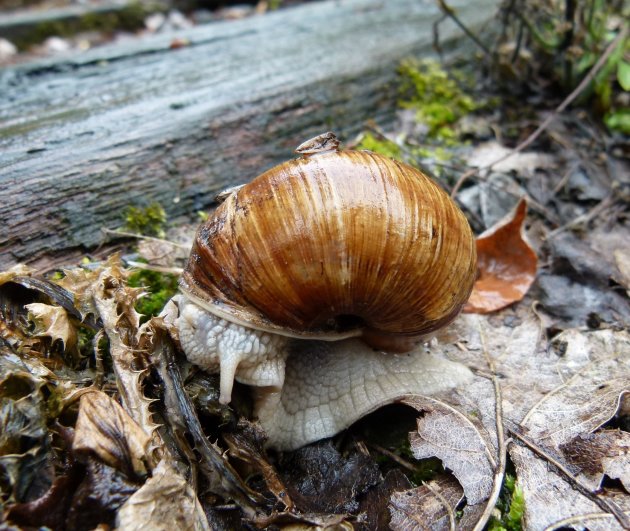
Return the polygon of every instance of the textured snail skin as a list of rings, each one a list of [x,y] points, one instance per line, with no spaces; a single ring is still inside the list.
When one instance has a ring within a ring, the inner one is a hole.
[[[176,295],[172,300],[178,307],[178,316],[175,321],[181,345],[189,361],[211,373],[220,372],[220,401],[226,404],[230,402],[234,379],[247,385],[270,387],[279,390],[283,385],[285,373],[285,361],[288,354],[287,344],[290,338],[276,334],[253,329],[236,324],[209,313],[182,295]]]
[[[172,300],[180,307],[176,321],[180,341],[190,362],[212,372],[221,372],[221,402],[228,402],[234,378],[242,383],[254,386],[255,409],[254,413],[267,435],[267,445],[278,450],[292,450],[317,440],[334,435],[376,409],[412,394],[430,395],[464,385],[472,379],[472,372],[463,365],[433,355],[430,347],[419,346],[409,353],[394,354],[372,349],[359,339],[348,339],[332,342],[296,339],[242,327],[212,315],[180,295]]]
[[[256,414],[268,437],[268,445],[279,450],[292,450],[322,438],[333,436],[366,415],[383,406],[399,400],[406,395],[430,395],[465,385],[474,377],[466,366],[433,355],[428,348],[420,347],[407,354],[394,354],[373,350],[356,338],[338,342],[293,340],[290,344],[286,368],[286,381],[281,390],[274,393],[264,389],[257,394]]]

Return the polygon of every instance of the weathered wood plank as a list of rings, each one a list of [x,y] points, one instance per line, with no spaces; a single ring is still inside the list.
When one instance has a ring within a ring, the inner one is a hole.
[[[355,133],[367,117],[386,123],[391,119],[396,95],[393,81],[399,60],[407,55],[431,54],[432,24],[441,15],[433,2],[413,0],[372,1],[350,0],[307,4],[259,17],[207,25],[182,32],[102,48],[69,58],[0,71],[0,267],[19,261],[36,262],[46,253],[96,246],[102,239],[101,226],[117,226],[126,205],[160,201],[172,217],[207,207],[218,190],[248,180],[271,165],[290,156],[293,148],[309,136],[331,128],[343,137]],[[492,17],[497,0],[451,1],[464,21],[473,28]],[[443,38],[453,38],[460,33],[449,23],[440,26]],[[191,45],[177,49],[169,48],[174,37],[189,39]]]

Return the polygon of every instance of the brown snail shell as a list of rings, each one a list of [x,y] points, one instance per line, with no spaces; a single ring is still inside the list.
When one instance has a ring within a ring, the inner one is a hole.
[[[182,290],[197,304],[228,321],[288,336],[333,339],[362,335],[374,346],[395,348],[396,338],[424,336],[453,320],[469,297],[476,274],[476,254],[474,238],[465,216],[447,194],[424,173],[408,165],[368,151],[336,151],[336,139],[328,133],[304,144],[303,156],[275,166],[229,195],[197,233],[191,255],[182,278]]]

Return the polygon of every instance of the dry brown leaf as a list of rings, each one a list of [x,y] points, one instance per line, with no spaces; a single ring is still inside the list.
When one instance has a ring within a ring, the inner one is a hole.
[[[18,276],[27,276],[31,274],[33,270],[27,266],[23,264],[17,264],[8,270],[0,271],[0,285],[10,281],[14,278]]]
[[[527,242],[523,232],[527,206],[526,202],[523,198],[511,213],[498,223],[486,231],[477,238],[478,269],[479,273],[469,300],[464,309],[467,313],[487,313],[496,311],[522,299],[536,278],[537,260],[535,252]]]
[[[630,296],[630,249],[616,249],[614,252],[614,256],[615,264],[619,272],[618,278],[618,282],[627,290],[627,294]]]
[[[352,531],[356,528],[348,520],[349,516],[345,514],[318,514],[286,511],[281,513],[275,512],[268,516],[258,516],[252,519],[258,528],[264,529],[275,526],[283,531]]]
[[[448,530],[455,526],[456,521],[455,516],[456,508],[463,498],[464,493],[462,487],[452,476],[445,474],[419,487],[400,492],[394,493],[391,498],[389,508],[391,515],[390,527],[395,531],[405,531],[417,529],[430,529],[434,531]]]
[[[561,445],[560,448],[568,462],[578,467],[589,483],[592,491],[600,488],[604,474],[611,478],[620,480],[628,492],[630,492],[630,433],[617,430],[607,430],[596,433],[584,435],[579,435],[567,443]]]
[[[93,295],[93,287],[98,277],[98,270],[90,270],[82,268],[73,268],[75,269],[63,270],[64,277],[55,282],[72,294],[74,299],[74,305],[84,320],[89,314],[98,315],[95,305]]]
[[[35,324],[35,329],[33,335],[40,337],[50,337],[52,341],[61,340],[66,350],[71,350],[77,344],[77,332],[76,328],[72,323],[65,309],[59,306],[54,306],[41,303],[33,303],[25,305],[28,311],[28,319]]]
[[[184,531],[201,531],[210,529],[206,516],[192,488],[180,474],[167,461],[161,460],[153,471],[152,476],[141,488],[130,497],[120,509],[117,516],[117,529],[121,531],[144,531],[148,530],[163,531],[179,530]]]
[[[588,529],[592,531],[616,531],[623,528],[612,515],[604,511],[598,505],[581,494],[568,482],[551,468],[548,463],[537,456],[530,450],[514,443],[510,448],[510,455],[515,465],[518,479],[518,485],[523,491],[525,501],[524,530],[558,529],[571,526],[577,529]],[[630,516],[629,496],[612,496],[606,493],[601,493],[605,500],[615,503]]]
[[[489,171],[485,168],[489,165],[492,165],[492,171],[508,173],[512,171],[527,175],[533,175],[536,169],[547,168],[552,166],[554,162],[554,158],[549,155],[536,152],[520,152],[516,150],[502,145],[495,141],[491,141],[476,147],[471,153],[468,158],[468,164],[473,167],[483,168],[482,174]],[[501,160],[495,164],[500,158]]]
[[[144,373],[135,367],[143,367],[142,349],[140,345],[145,346],[151,343],[152,330],[150,321],[140,330],[140,316],[135,310],[134,305],[142,290],[127,287],[125,281],[128,274],[113,257],[98,274],[96,281],[85,291],[92,294],[94,305],[103,323],[103,327],[110,343],[110,353],[123,407],[145,432],[151,434],[156,448],[163,449],[157,430],[157,426],[150,410],[150,400],[144,396],[142,385]]]
[[[558,459],[563,466],[561,446],[582,434],[588,434],[597,429],[614,415],[618,408],[622,395],[630,387],[630,337],[627,332],[615,332],[608,330],[589,332],[570,330],[554,338],[554,344],[562,355],[558,362],[557,370],[558,386],[552,391],[544,395],[521,421],[530,440],[554,459]],[[517,445],[510,445],[510,455],[517,468],[518,480],[524,491],[526,529],[542,529],[548,526],[554,526],[568,518],[579,520],[590,529],[621,529],[620,524],[592,500],[579,493],[566,478],[560,476],[544,461],[530,450]],[[595,489],[593,481],[578,475],[577,480],[587,488]],[[625,471],[630,467],[630,463],[627,459],[623,465]],[[622,502],[630,500],[627,496]]]
[[[474,505],[485,501],[489,496],[491,490],[495,459],[490,457],[494,452],[482,433],[484,429],[479,423],[451,406],[429,398],[411,397],[401,402],[425,413],[417,422],[418,430],[410,434],[411,451],[416,459],[435,457],[439,458],[445,467],[451,470],[462,486],[469,504]]]
[[[593,331],[567,330],[548,343],[538,316],[529,308],[517,304],[490,317],[474,314],[462,315],[455,322],[439,346],[445,356],[473,368],[477,374],[467,385],[431,399],[414,397],[419,409],[428,412],[419,422],[420,433],[412,436],[414,453],[419,445],[418,457],[432,455],[439,457],[464,486],[468,503],[458,524],[462,530],[472,528],[483,511],[496,467],[497,455],[496,405],[490,370],[484,352],[493,360],[501,391],[503,423],[508,426],[517,426],[524,421],[526,435],[555,459],[562,460],[563,456],[557,445],[596,430],[613,416],[630,382],[630,336],[626,331],[599,330]],[[526,513],[533,523],[526,522],[525,529],[543,529],[569,518],[581,518],[585,522],[614,528],[614,518],[591,500],[575,491],[567,479],[554,473],[552,466],[521,445],[511,444],[508,449],[517,467],[518,477],[523,479]],[[614,459],[609,465],[616,475],[622,475],[619,466],[627,471],[628,463]],[[481,484],[475,506],[467,496]],[[488,465],[483,465],[480,449],[489,455]],[[443,403],[439,409],[431,405],[431,400]],[[620,504],[630,500],[627,495]]]
[[[134,474],[141,477],[147,474],[148,450],[151,438],[123,409],[117,402],[101,391],[92,391],[81,396],[79,413],[75,429],[75,434],[72,447],[74,452],[91,452],[105,463],[128,474]]]
[[[630,335],[626,332],[615,332],[608,330],[586,333],[575,330],[571,330],[561,334],[554,339],[554,344],[563,343],[564,356],[569,355],[573,360],[582,357],[582,367],[569,366],[563,368],[562,373],[567,379],[553,391],[545,395],[529,412],[521,422],[530,437],[536,439],[539,443],[559,454],[560,445],[568,442],[580,434],[590,433],[597,429],[614,416],[619,406],[622,394],[630,391]]]
[[[613,269],[612,278],[618,283],[625,288],[630,296],[630,232],[626,226],[618,226],[611,228],[607,226],[603,226],[596,229],[586,235],[586,240],[589,244],[598,254],[599,259],[604,263],[609,264]]]
[[[264,441],[264,432],[258,425],[242,420],[239,423],[239,430],[231,433],[224,434],[224,439],[229,448],[230,454],[250,465],[261,474],[269,491],[290,511],[293,507],[293,503],[286,488],[274,467],[268,460],[263,449]]]

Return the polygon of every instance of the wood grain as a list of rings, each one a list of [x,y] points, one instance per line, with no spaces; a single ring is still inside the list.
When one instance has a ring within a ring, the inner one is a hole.
[[[126,206],[159,201],[171,217],[194,213],[211,205],[215,193],[230,185],[244,182],[290,156],[299,143],[325,130],[333,130],[346,139],[359,130],[366,119],[372,118],[384,125],[391,123],[396,95],[395,73],[401,57],[431,55],[432,25],[441,16],[434,2],[413,0],[374,1],[350,0],[310,3],[257,17],[205,25],[182,31],[114,44],[66,58],[0,70],[0,268],[19,261],[38,264],[48,254],[84,251],[103,242],[101,227],[117,227]],[[497,0],[452,1],[461,18],[473,29],[493,17]],[[443,42],[454,40],[461,32],[448,22],[439,25]],[[174,38],[188,40],[189,46],[171,49]],[[464,41],[460,48],[470,48],[470,41]]]

